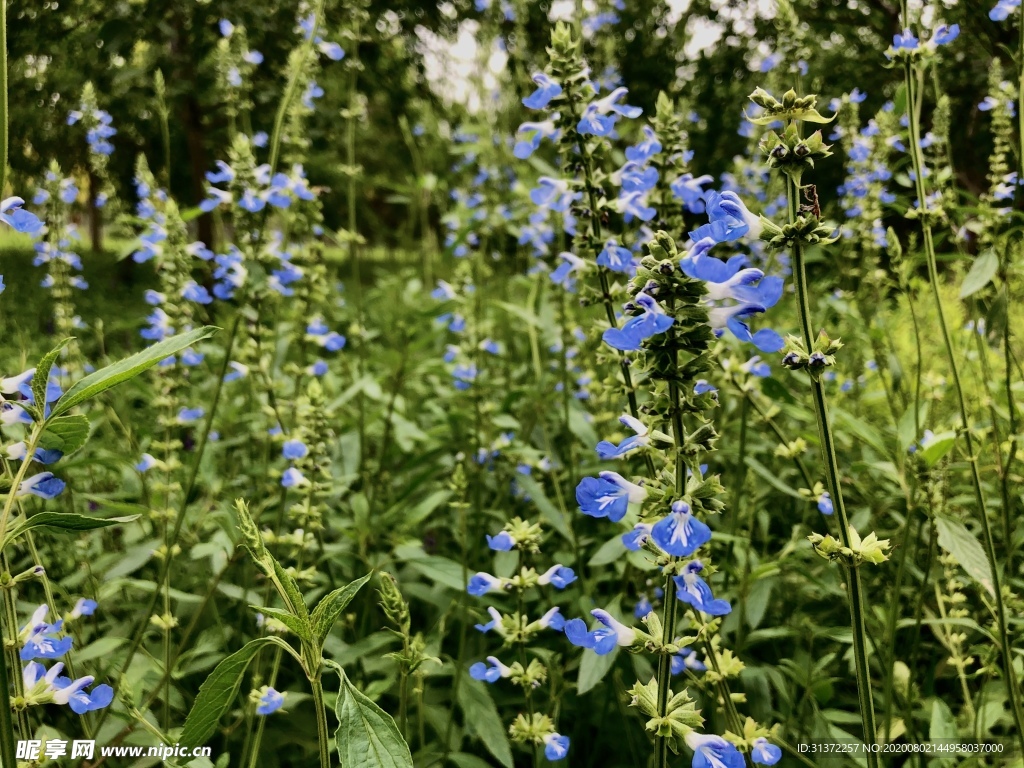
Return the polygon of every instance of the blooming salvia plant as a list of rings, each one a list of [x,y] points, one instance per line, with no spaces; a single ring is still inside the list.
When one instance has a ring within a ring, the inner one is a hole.
[[[777,746],[763,747],[770,731],[740,719],[728,682],[744,668],[740,661],[719,646],[717,635],[723,616],[731,612],[730,602],[715,596],[708,580],[714,572],[710,555],[712,532],[706,520],[724,509],[722,485],[716,475],[706,475],[702,459],[714,451],[717,433],[709,414],[717,405],[717,390],[703,378],[713,367],[711,348],[715,339],[710,310],[702,301],[709,291],[705,281],[688,274],[695,259],[716,260],[706,245],[697,253],[680,254],[668,234],[657,232],[628,287],[632,299],[624,306],[629,320],[620,328],[607,329],[604,343],[637,353],[633,365],[648,383],[650,398],[641,404],[642,420],[625,414],[621,420],[635,434],[616,444],[602,441],[596,449],[602,459],[618,460],[643,452],[660,471],[644,480],[632,481],[611,470],[580,482],[576,494],[582,513],[632,527],[621,537],[626,549],[648,553],[664,577],[662,617],[642,600],[644,630],[628,625],[603,608],[590,611],[598,626],[591,630],[581,618],[567,621],[564,632],[572,643],[604,656],[619,648],[656,654],[657,674],[648,682],[638,682],[630,691],[632,704],[646,719],[646,728],[656,738],[655,763],[667,766],[670,752],[692,751],[693,766],[745,764],[740,750],[750,750],[754,761],[772,764],[781,756]],[[709,669],[706,685],[719,699],[728,730],[724,736],[698,732],[705,720],[686,691],[672,691],[672,674]],[[704,651],[706,661],[699,660],[694,645]],[[686,630],[695,634],[679,634],[684,616]]]

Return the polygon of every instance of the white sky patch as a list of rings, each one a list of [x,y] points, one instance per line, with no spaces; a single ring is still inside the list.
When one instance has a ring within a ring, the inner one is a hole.
[[[459,24],[455,39],[450,39],[437,35],[421,25],[415,28],[417,40],[416,48],[423,58],[425,77],[432,90],[443,100],[450,104],[462,104],[472,113],[479,112],[485,101],[485,95],[493,93],[500,85],[499,75],[506,70],[508,54],[495,45],[489,52],[482,49],[477,37],[480,25],[474,20],[465,20]]]

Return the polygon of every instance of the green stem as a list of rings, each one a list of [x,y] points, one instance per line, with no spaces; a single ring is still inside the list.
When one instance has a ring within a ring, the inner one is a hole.
[[[308,37],[305,41],[301,60],[292,73],[276,114],[270,142],[269,164],[271,176],[276,170],[280,152],[281,134],[287,112],[295,96],[299,80],[305,70],[305,64],[312,52],[314,45],[314,39],[323,19],[326,0],[319,0],[314,13],[314,21]]]
[[[322,679],[318,676],[310,680],[317,719],[320,764],[320,768],[331,768],[330,755],[330,738],[328,730],[326,710],[323,693]]]
[[[158,585],[163,584],[168,579],[172,561],[170,553],[178,539],[190,498],[198,476],[200,466],[220,400],[223,384],[241,319],[241,314],[236,314],[225,348],[222,364],[216,381],[213,399],[202,430],[195,452],[187,483],[182,493],[173,528],[169,538],[170,545],[165,556],[158,579],[153,591],[152,596],[140,618],[126,657],[120,668],[119,680],[123,678],[140,647],[154,611],[161,595],[161,590]],[[96,727],[98,733],[110,710],[109,706],[103,710]]]
[[[908,110],[910,152],[913,165],[931,291],[935,304],[938,321],[950,368],[960,416],[964,446],[973,484],[978,517],[982,527],[984,545],[988,561],[996,611],[997,630],[1003,676],[1019,743],[1024,748],[1024,719],[1011,652],[999,569],[993,535],[988,515],[985,497],[957,360],[949,333],[940,291],[932,229],[929,217],[931,213],[923,176],[924,166],[919,144],[920,128],[916,111]],[[915,88],[913,64],[907,59],[904,65],[905,82],[909,103],[913,103]]]
[[[5,191],[8,161],[9,132],[8,119],[8,81],[6,1],[0,3],[0,195]]]
[[[10,685],[9,669],[6,659],[0,658],[0,761],[5,766],[17,766],[15,743],[14,724],[12,714],[12,706],[10,698]],[[0,640],[6,647],[6,638],[3,634],[2,626],[0,626]],[[16,628],[11,628],[12,634]]]
[[[863,589],[858,566],[846,567],[850,605],[856,680],[864,740],[868,744],[876,744],[877,734],[871,690],[870,672],[868,664]],[[838,463],[823,386],[818,378],[811,376],[810,381],[828,488],[839,524],[840,539],[845,547],[850,547],[850,527],[843,496]],[[808,354],[812,350],[814,338],[810,309],[806,268],[802,244],[796,240],[792,247],[794,281],[796,285],[800,321],[803,338]],[[786,182],[789,222],[794,222],[799,214],[799,179],[786,174]],[[878,753],[868,751],[867,758],[868,768],[880,768]]]

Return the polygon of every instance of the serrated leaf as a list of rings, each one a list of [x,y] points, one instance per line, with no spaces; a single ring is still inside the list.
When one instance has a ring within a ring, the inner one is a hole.
[[[275,637],[265,637],[252,640],[240,649],[221,661],[201,686],[192,708],[187,717],[179,739],[184,744],[205,744],[214,732],[221,717],[227,712],[236,696],[245,672],[252,660],[262,649],[271,645],[287,645]]]
[[[965,298],[984,288],[994,277],[998,269],[998,258],[994,250],[989,249],[981,253],[974,261],[961,287],[960,297]]]
[[[134,377],[154,366],[164,359],[213,335],[219,328],[208,326],[172,337],[149,347],[142,351],[93,373],[74,384],[53,406],[50,419],[61,415],[82,402]]]
[[[273,561],[274,572],[277,579],[281,585],[285,594],[283,596],[287,598],[287,602],[291,603],[294,610],[303,618],[308,618],[308,610],[305,605],[303,596],[295,580],[280,563],[277,559],[271,556]]]
[[[463,676],[461,680],[457,694],[458,703],[464,714],[467,729],[480,740],[493,757],[504,767],[512,768],[514,762],[507,732],[496,706],[485,683]]]
[[[12,542],[27,531],[39,528],[48,528],[75,532],[92,530],[135,521],[139,516],[103,518],[95,518],[76,514],[52,512],[41,512],[13,526],[0,544],[0,551],[4,550]]]
[[[312,631],[307,622],[304,621],[290,612],[280,609],[250,605],[251,609],[267,617],[275,619],[279,621],[289,628],[292,632],[305,641],[312,641]]]
[[[339,724],[336,734],[336,745],[342,766],[346,768],[414,768],[410,750],[393,719],[365,695],[351,684],[346,676],[341,672],[341,688],[338,695],[336,713]]]
[[[372,571],[361,578],[333,591],[321,599],[311,614],[311,621],[313,634],[318,640],[321,647],[341,612],[349,605],[356,595],[372,576]]]
[[[69,337],[64,339],[44,356],[37,365],[30,384],[35,403],[40,409],[44,408],[46,401],[46,393],[50,372],[61,352],[73,339]]]
[[[73,415],[67,415],[49,419],[40,440],[40,446],[47,449],[53,449],[60,450],[66,457],[83,447],[89,437],[90,427],[89,419],[83,413]]]
[[[969,530],[959,521],[938,516],[935,521],[938,535],[938,545],[955,558],[966,572],[986,589],[991,596],[995,595],[990,564],[983,547]]]

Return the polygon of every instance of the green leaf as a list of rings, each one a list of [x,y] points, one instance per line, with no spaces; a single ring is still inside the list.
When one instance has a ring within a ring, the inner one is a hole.
[[[83,447],[88,438],[90,430],[90,421],[83,413],[73,415],[67,415],[49,419],[40,440],[40,447],[59,450],[66,456],[71,454]]]
[[[525,475],[519,475],[516,479],[517,483],[530,498],[539,510],[543,519],[548,523],[569,542],[573,542],[571,530],[565,515],[549,500],[540,484],[532,477]]]
[[[989,249],[981,253],[974,261],[961,287],[960,297],[965,298],[972,295],[986,286],[994,277],[998,269],[998,258],[994,250]]]
[[[219,328],[207,326],[162,341],[142,351],[93,373],[74,384],[54,405],[50,419],[60,416],[75,406],[109,389],[134,377],[154,366],[164,359],[213,335]]]
[[[192,708],[187,717],[179,739],[184,744],[205,744],[213,734],[221,717],[227,712],[236,696],[246,670],[253,658],[264,648],[270,645],[287,645],[275,637],[265,637],[252,640],[240,649],[221,661],[201,686]]]
[[[499,763],[507,768],[513,768],[514,762],[507,732],[486,684],[463,675],[460,683],[457,697],[459,705],[464,714],[467,729],[481,741],[485,747]]]
[[[312,612],[311,619],[313,634],[318,640],[321,647],[341,612],[349,605],[356,595],[372,576],[372,571],[361,578],[333,591],[321,599]]]
[[[947,431],[939,434],[935,434],[921,452],[922,457],[928,467],[931,468],[952,449],[956,437],[955,433],[951,431]]]
[[[303,640],[312,642],[313,637],[312,632],[308,622],[303,620],[289,612],[284,610],[254,605],[249,605],[251,609],[267,617],[275,619],[281,622],[300,638]]]
[[[612,652],[602,656],[592,652],[583,654],[579,670],[577,695],[582,695],[595,688],[613,667],[619,653],[620,647],[616,647]]]
[[[41,512],[14,525],[8,532],[4,539],[0,544],[0,551],[4,550],[12,542],[27,531],[38,528],[47,528],[74,532],[92,530],[135,521],[139,516],[124,517],[96,518],[76,514],[52,512]]]
[[[46,393],[50,372],[61,352],[73,339],[69,337],[64,339],[54,348],[43,357],[37,365],[31,381],[31,390],[36,404],[41,410],[46,402]]]
[[[128,641],[125,637],[101,637],[75,653],[74,657],[75,663],[83,663],[97,659],[102,659],[110,656],[111,653]]]
[[[942,517],[935,518],[939,546],[954,557],[963,569],[986,589],[991,596],[995,595],[990,564],[983,547],[968,529],[959,521]]]
[[[341,673],[341,688],[338,696],[336,713],[339,724],[336,734],[336,744],[343,768],[414,768],[410,750],[392,718],[348,681],[348,677]]]
[[[625,545],[623,544],[621,535],[616,535],[601,546],[588,562],[589,567],[599,567],[619,560],[627,551]]]
[[[929,739],[934,742],[950,740],[955,740],[958,735],[956,721],[948,705],[939,699],[933,699],[929,731]]]
[[[751,629],[756,629],[763,619],[769,604],[773,587],[775,582],[775,578],[763,578],[756,581],[751,587],[745,601],[742,602],[744,615]]]
[[[753,471],[776,489],[785,494],[805,502],[806,498],[790,486],[780,480],[777,473],[770,470],[761,463],[752,457],[748,456],[744,458],[745,464]]]
[[[293,608],[300,617],[304,619],[308,619],[308,610],[305,604],[303,596],[298,587],[297,583],[290,573],[282,566],[278,560],[271,555],[273,563],[273,568],[275,576],[283,591],[282,597],[286,597],[286,602],[290,602]]]
[[[919,439],[920,435],[916,434],[916,425],[925,423],[928,411],[929,402],[923,401],[915,420],[915,406],[912,402],[907,408],[900,420],[898,426],[898,436],[901,448],[905,451]]]

